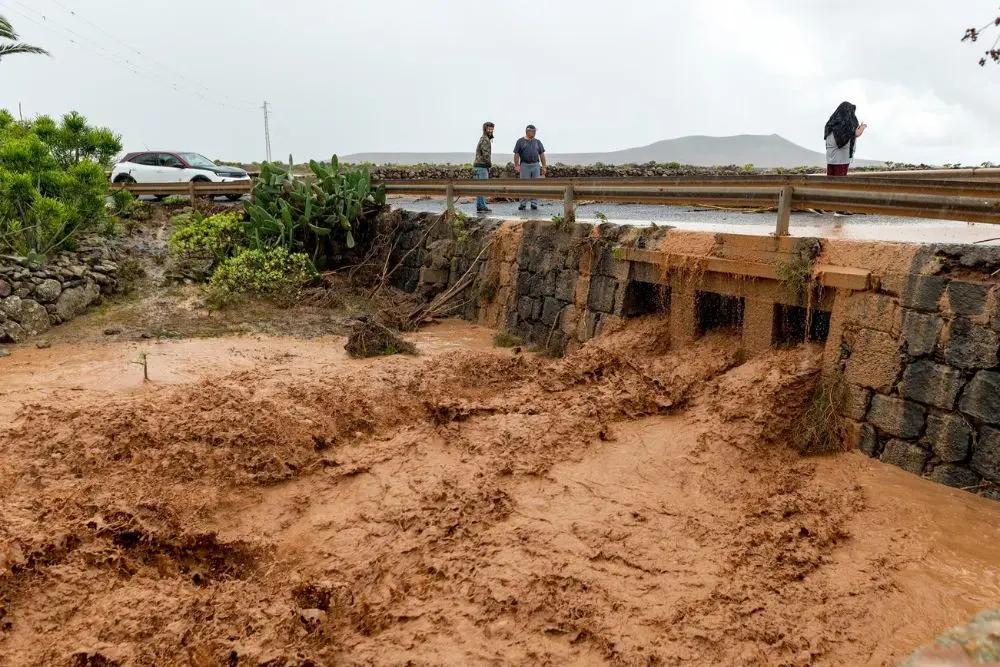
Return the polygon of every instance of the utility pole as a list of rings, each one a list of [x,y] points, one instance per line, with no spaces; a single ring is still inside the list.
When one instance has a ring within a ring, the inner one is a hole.
[[[265,141],[266,159],[267,163],[271,161],[271,148],[269,130],[268,101],[267,103],[266,99],[263,103],[264,121]]]

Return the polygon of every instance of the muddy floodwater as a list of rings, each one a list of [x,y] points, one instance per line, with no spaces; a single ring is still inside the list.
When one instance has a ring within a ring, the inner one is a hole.
[[[0,665],[328,665],[332,664],[499,665],[890,665],[981,609],[1000,606],[1000,504],[923,480],[852,451],[803,458],[792,445],[795,425],[817,377],[820,349],[776,350],[743,364],[728,333],[711,333],[686,350],[666,351],[667,321],[643,318],[559,360],[493,347],[491,330],[449,321],[410,336],[420,354],[352,361],[343,353],[344,338],[237,337],[15,349],[0,367]],[[144,352],[151,382],[141,379]]]

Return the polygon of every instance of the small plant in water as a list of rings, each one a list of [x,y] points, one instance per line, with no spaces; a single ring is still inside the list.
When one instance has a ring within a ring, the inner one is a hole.
[[[148,369],[148,365],[147,356],[145,352],[140,352],[138,359],[132,363],[140,365],[143,367],[143,382],[149,382]]]
[[[604,213],[600,212],[596,212],[595,214],[595,218],[601,223],[605,223],[609,222],[607,217]]]
[[[844,438],[844,421],[840,413],[846,397],[846,383],[842,372],[836,371],[818,382],[811,395],[805,411],[799,421],[795,430],[799,435],[799,449],[801,453],[806,454],[831,452],[843,448]]]
[[[493,342],[495,347],[504,348],[510,348],[523,345],[523,341],[516,336],[508,332],[502,331],[495,334]]]

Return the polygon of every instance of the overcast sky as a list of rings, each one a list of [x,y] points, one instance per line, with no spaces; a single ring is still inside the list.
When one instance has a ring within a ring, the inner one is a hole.
[[[252,161],[264,156],[262,100],[272,104],[271,139],[275,159],[293,153],[297,161],[363,151],[470,151],[470,158],[484,119],[497,123],[495,152],[512,144],[530,121],[550,153],[616,150],[686,135],[779,134],[809,149],[823,151],[822,126],[840,101],[851,100],[870,127],[859,146],[858,157],[929,163],[1000,161],[1000,66],[978,67],[977,60],[996,35],[975,46],[958,42],[966,27],[983,25],[998,13],[998,0],[812,0],[355,0],[275,0],[132,2],[117,0],[0,0],[0,10],[28,42],[48,48],[53,57],[15,56],[0,61],[0,106],[30,116],[76,110],[122,134],[126,150],[174,148],[199,151],[213,158]]]

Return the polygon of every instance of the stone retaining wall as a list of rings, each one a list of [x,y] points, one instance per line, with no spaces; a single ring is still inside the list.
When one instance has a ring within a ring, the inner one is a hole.
[[[107,247],[98,241],[90,242],[83,241],[75,252],[61,252],[45,264],[39,264],[23,257],[11,256],[0,256],[0,343],[21,343],[31,336],[45,332],[52,326],[68,321],[81,314],[93,303],[118,286],[118,267]]]
[[[1000,453],[1000,333],[1000,294],[994,274],[1000,267],[1000,248],[949,245],[921,247],[912,260],[908,277],[902,283],[881,285],[876,291],[852,294],[844,303],[841,366],[848,387],[843,413],[851,420],[852,434],[858,447],[870,456],[947,485],[975,490],[1000,498]]]
[[[392,278],[395,286],[431,299],[459,281],[471,267],[476,281],[453,312],[464,317],[514,334],[528,344],[542,346],[557,355],[589,339],[601,331],[603,324],[620,317],[628,266],[614,260],[613,247],[629,230],[616,225],[560,224],[545,220],[503,224],[495,220],[476,221],[463,226],[449,224],[443,217],[429,214],[405,214],[393,259],[399,263]]]
[[[508,315],[506,329],[524,340],[542,345],[551,353],[560,353],[597,335],[605,324],[620,311],[627,268],[614,260],[613,247],[622,235],[622,228],[611,224],[596,226],[585,224],[570,225],[531,221],[523,224],[523,238],[512,270],[516,276],[515,289],[516,300]]]

